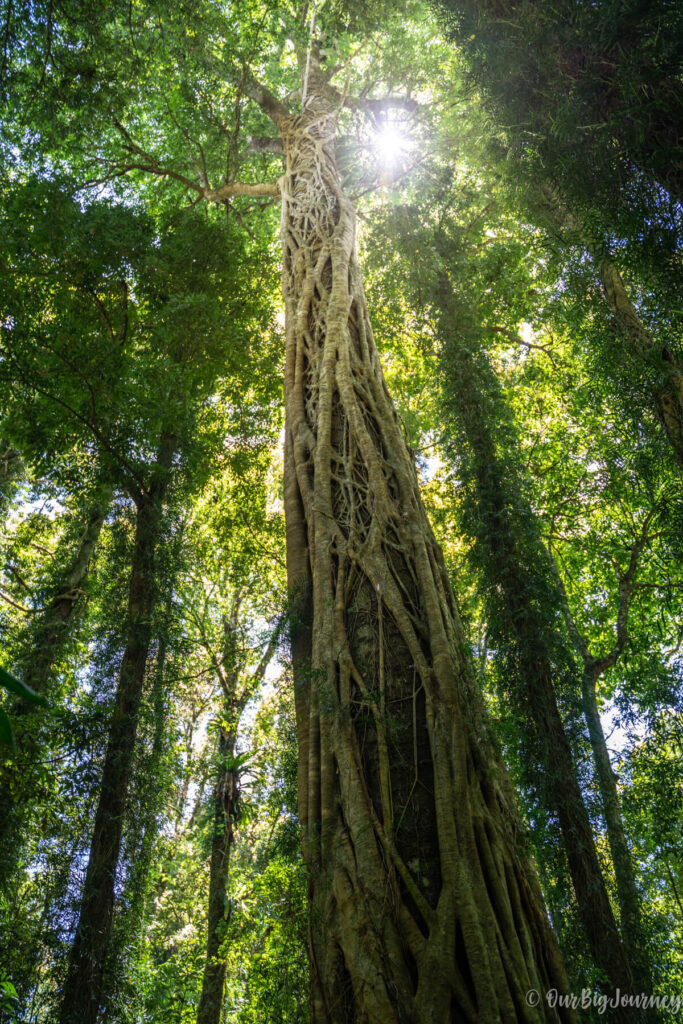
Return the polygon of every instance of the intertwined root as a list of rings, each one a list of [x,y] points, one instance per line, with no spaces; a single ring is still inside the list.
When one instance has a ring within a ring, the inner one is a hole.
[[[525,1005],[525,990],[564,984],[533,876],[514,848],[514,817],[503,776],[497,778],[464,650],[463,632],[419,494],[415,470],[384,382],[366,306],[355,250],[353,209],[342,189],[334,159],[335,114],[322,99],[281,126],[287,164],[282,182],[283,287],[287,330],[287,459],[296,479],[285,484],[290,584],[294,593],[305,577],[311,584],[312,636],[307,666],[297,668],[301,815],[313,884],[312,937],[315,1024],[352,1021],[540,1021],[547,1011]]]

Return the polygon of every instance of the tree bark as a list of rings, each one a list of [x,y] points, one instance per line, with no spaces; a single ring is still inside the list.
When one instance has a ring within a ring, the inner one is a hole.
[[[214,791],[214,827],[211,850],[208,914],[207,948],[201,995],[196,1024],[220,1024],[228,956],[223,948],[230,919],[229,886],[230,853],[234,840],[233,825],[239,820],[239,773],[234,764],[237,736],[242,714],[261,681],[271,660],[282,629],[283,620],[281,616],[260,661],[252,675],[246,676],[244,658],[239,655],[238,614],[241,597],[239,593],[234,596],[231,613],[224,618],[224,641],[221,659],[212,656],[212,661],[223,691],[223,721],[219,730],[218,744],[219,774]]]
[[[443,276],[435,296],[440,310],[440,335],[446,341],[444,364],[451,368],[450,401],[467,449],[471,454],[467,475],[473,477],[473,515],[478,531],[475,554],[485,581],[485,599],[490,626],[495,623],[494,645],[508,651],[509,663],[505,681],[506,693],[526,725],[523,746],[528,756],[525,767],[530,782],[538,789],[544,808],[557,818],[582,925],[593,958],[616,990],[639,991],[613,914],[571,748],[557,700],[556,684],[574,670],[571,647],[562,638],[552,607],[560,611],[562,599],[549,578],[547,558],[531,509],[525,505],[523,482],[515,479],[515,465],[504,465],[496,447],[495,432],[503,429],[502,422],[489,421],[501,409],[498,383],[484,356],[477,362],[467,346],[453,334],[458,329],[452,302],[453,285]],[[577,694],[580,688],[581,672],[576,668],[574,679]]]
[[[289,587],[297,609],[293,640],[300,765],[300,811],[310,883],[310,940],[313,1024],[420,1024],[437,1021],[479,1022],[572,1020],[572,1010],[547,1007],[543,994],[552,987],[565,992],[566,980],[533,873],[519,845],[506,776],[494,762],[462,630],[441,557],[422,507],[416,474],[384,382],[368,316],[355,249],[355,213],[341,186],[334,155],[335,109],[313,59],[303,116],[276,116],[286,155],[282,194],[283,288],[286,312],[286,510]],[[525,994],[533,988],[542,994],[539,1006],[529,1006]]]
[[[200,1002],[197,1015],[197,1024],[220,1024],[227,963],[226,955],[221,950],[230,920],[229,885],[230,854],[234,839],[233,824],[237,817],[239,804],[239,789],[237,772],[226,766],[235,757],[235,734],[221,727],[219,735],[219,757],[224,767],[217,781],[214,793],[214,809],[210,869],[208,912],[208,928],[206,958]]]
[[[631,855],[624,829],[616,778],[612,768],[596,698],[596,683],[601,673],[599,668],[587,666],[583,676],[582,695],[583,709],[589,733],[616,881],[624,946],[633,969],[635,987],[640,991],[650,993],[652,989],[652,981],[647,954],[647,946],[643,930],[640,902]]]
[[[115,915],[103,982],[103,998],[105,1009],[100,1018],[102,1024],[120,1020],[121,1005],[134,1005],[136,993],[130,980],[128,966],[138,955],[143,938],[147,906],[150,889],[150,876],[159,837],[160,814],[166,793],[164,781],[163,763],[169,737],[167,695],[169,679],[166,669],[167,647],[167,636],[162,632],[158,642],[151,695],[154,725],[150,755],[141,766],[136,764],[136,770],[143,772],[144,786],[139,804],[140,817],[133,826],[137,831],[134,848],[127,851],[129,866],[124,888],[118,900],[120,911]],[[173,612],[168,601],[162,615],[167,620]]]
[[[173,441],[166,437],[161,444],[154,483],[138,497],[134,548],[132,561],[128,603],[128,634],[120,670],[114,709],[110,726],[99,797],[77,925],[71,951],[59,1018],[61,1024],[95,1024],[100,1009],[105,962],[112,928],[115,881],[120,849],[126,801],[133,763],[139,711],[150,644],[156,586],[155,573],[155,555],[160,539],[162,502],[166,491],[173,452]]]

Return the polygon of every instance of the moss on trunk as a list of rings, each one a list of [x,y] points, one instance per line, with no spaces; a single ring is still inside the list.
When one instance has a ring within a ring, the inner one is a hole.
[[[566,980],[535,877],[517,838],[517,819],[504,770],[495,761],[478,698],[456,605],[421,501],[415,470],[383,379],[356,259],[354,211],[341,186],[334,155],[336,120],[323,77],[312,60],[304,114],[278,118],[287,167],[280,185],[282,201],[283,287],[286,309],[286,507],[289,584],[299,610],[293,638],[300,764],[300,810],[310,882],[310,936],[313,1024],[461,1021],[495,1022],[575,1019],[571,1010],[528,1005],[527,990],[565,989]]]

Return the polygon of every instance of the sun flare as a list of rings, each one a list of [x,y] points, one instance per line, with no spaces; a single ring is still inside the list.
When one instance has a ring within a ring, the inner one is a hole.
[[[410,148],[410,140],[403,134],[398,125],[388,122],[383,125],[374,137],[374,148],[383,166],[387,167],[393,167],[404,159]]]

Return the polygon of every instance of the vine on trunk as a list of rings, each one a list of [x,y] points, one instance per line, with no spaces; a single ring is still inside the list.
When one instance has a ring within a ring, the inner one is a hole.
[[[302,622],[294,638],[300,765],[300,806],[311,885],[311,945],[314,1022],[528,1021],[573,1019],[572,1010],[527,1006],[526,991],[567,987],[533,872],[516,843],[516,820],[504,773],[495,764],[465,650],[464,636],[438,548],[422,506],[415,470],[384,382],[366,306],[356,254],[354,210],[342,189],[335,162],[336,111],[323,75],[313,63],[304,114],[275,118],[285,147],[286,171],[281,180],[283,271],[287,343],[285,500],[290,588],[299,598]]]

